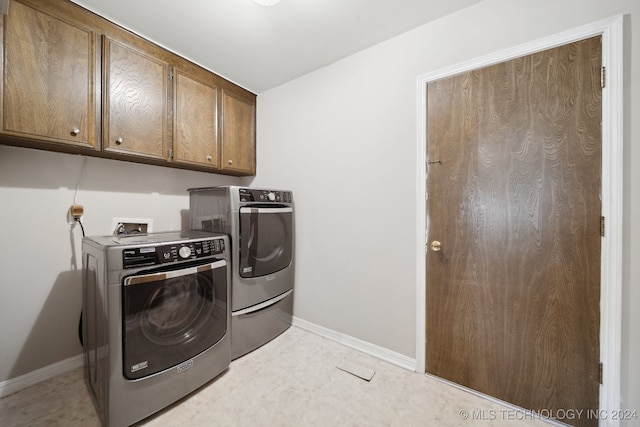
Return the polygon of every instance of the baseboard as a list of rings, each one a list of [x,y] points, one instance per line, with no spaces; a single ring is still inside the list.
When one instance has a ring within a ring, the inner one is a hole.
[[[372,356],[402,368],[412,371],[416,371],[416,360],[396,352],[390,350],[347,335],[318,325],[299,318],[294,316],[292,319],[292,325],[304,330],[308,331],[361,352]]]
[[[22,390],[30,386],[62,374],[82,366],[84,361],[83,354],[80,354],[29,373],[24,375],[1,382],[0,383],[0,398],[4,397]]]

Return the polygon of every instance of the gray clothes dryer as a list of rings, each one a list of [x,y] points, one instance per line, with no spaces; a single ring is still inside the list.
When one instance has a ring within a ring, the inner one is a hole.
[[[231,246],[232,317],[231,324],[231,334],[232,360],[237,358],[261,346],[289,328],[292,319],[294,279],[294,206],[292,191],[250,188],[234,186],[190,188],[190,221],[192,229],[224,233],[230,236]]]
[[[115,236],[87,237],[83,238],[83,339],[86,383],[102,425],[111,427],[131,425],[177,401],[214,378],[229,367],[231,359],[230,334],[230,275],[228,252],[229,243],[227,235],[188,231]]]

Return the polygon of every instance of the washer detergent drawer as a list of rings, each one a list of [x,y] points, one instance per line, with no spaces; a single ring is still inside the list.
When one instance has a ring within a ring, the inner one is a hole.
[[[289,328],[291,324],[293,304],[293,290],[290,290],[261,304],[241,310],[232,313],[231,341],[232,353],[232,360],[250,352],[268,342]]]

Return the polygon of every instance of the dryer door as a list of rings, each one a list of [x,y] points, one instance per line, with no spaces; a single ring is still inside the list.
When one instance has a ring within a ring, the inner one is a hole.
[[[293,209],[289,207],[241,207],[239,212],[240,218],[240,248],[239,273],[241,277],[248,278],[268,275],[283,269],[291,264],[293,251]]]
[[[205,265],[201,262],[184,264],[171,270],[166,267],[138,273],[124,279],[122,287],[123,345],[123,374],[128,379],[138,379],[170,368],[187,361],[221,340],[227,329],[227,261],[209,259]]]

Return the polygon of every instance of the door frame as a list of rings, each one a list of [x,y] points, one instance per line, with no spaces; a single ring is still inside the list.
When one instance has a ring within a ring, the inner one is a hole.
[[[606,83],[602,93],[602,214],[606,219],[606,232],[602,239],[601,254],[600,347],[600,358],[603,365],[603,383],[600,388],[600,409],[604,415],[620,409],[621,359],[622,257],[623,169],[623,15],[613,17],[491,54],[418,76],[417,81],[418,123],[416,164],[418,180],[417,184],[416,285],[417,292],[416,305],[416,372],[426,373],[426,271],[427,221],[426,200],[428,196],[426,184],[427,174],[426,159],[427,137],[427,84],[432,81],[517,58],[595,36],[602,35],[602,62],[606,72]],[[608,418],[601,420],[601,426],[619,426],[619,421]]]

